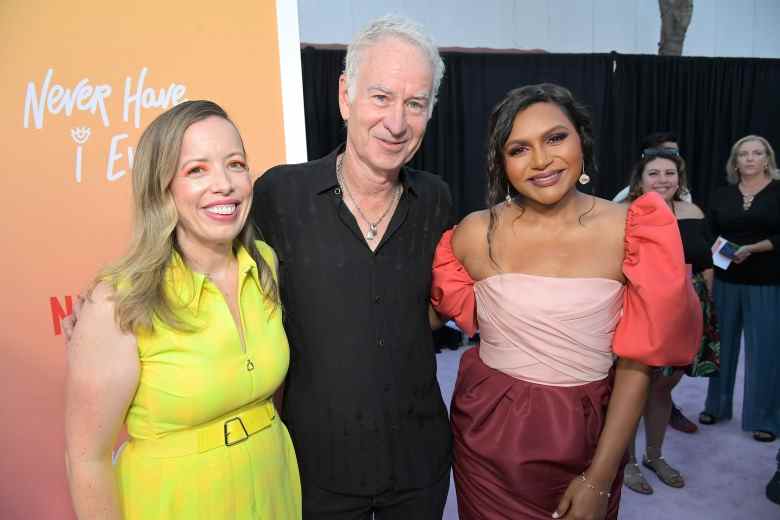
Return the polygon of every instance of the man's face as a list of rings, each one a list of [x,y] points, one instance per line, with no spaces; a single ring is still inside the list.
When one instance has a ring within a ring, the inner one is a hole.
[[[354,99],[348,99],[346,76],[342,75],[339,85],[339,102],[341,115],[347,123],[347,147],[357,162],[376,172],[394,173],[410,160],[420,145],[427,125],[429,105],[431,101],[432,73],[430,63],[418,48],[402,40],[389,37],[362,51],[354,88]]]

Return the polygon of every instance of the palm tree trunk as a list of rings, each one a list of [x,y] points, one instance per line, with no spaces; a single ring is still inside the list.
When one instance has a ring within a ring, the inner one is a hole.
[[[659,55],[671,55],[680,56],[682,53],[685,36],[693,14],[693,0],[659,0],[659,5],[662,23],[659,47]]]

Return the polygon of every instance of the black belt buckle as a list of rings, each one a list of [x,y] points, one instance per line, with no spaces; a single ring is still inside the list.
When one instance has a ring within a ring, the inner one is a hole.
[[[231,446],[242,442],[248,439],[249,435],[247,430],[241,418],[239,417],[235,417],[230,419],[224,423],[224,438],[225,446]],[[237,440],[233,441],[229,441],[229,425],[236,421],[239,423],[243,432],[243,437]]]

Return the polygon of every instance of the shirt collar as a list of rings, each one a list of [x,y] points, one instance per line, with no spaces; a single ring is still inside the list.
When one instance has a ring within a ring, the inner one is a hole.
[[[239,284],[241,288],[246,278],[247,277],[251,277],[259,290],[262,290],[257,264],[247,249],[240,243],[236,255],[238,262]]]
[[[317,178],[313,183],[314,193],[321,194],[339,187],[338,180],[336,174],[336,162],[338,155],[344,152],[345,148],[345,143],[341,143],[333,152],[321,159],[322,167]],[[399,175],[404,190],[416,196],[418,195],[418,185],[417,175],[404,165]]]
[[[321,159],[322,167],[318,169],[318,174],[313,183],[314,193],[321,194],[332,189],[338,188],[338,182],[336,174],[336,161],[339,154],[343,152],[345,148],[345,144],[343,143],[329,154]]]
[[[186,264],[178,251],[174,250],[172,254],[171,260],[167,275],[168,288],[172,297],[178,301],[196,315],[199,313],[202,296],[207,278],[205,274],[193,271]],[[236,255],[238,266],[239,287],[242,287],[247,277],[251,278],[261,291],[261,287],[257,265],[253,258],[243,245],[239,243]]]

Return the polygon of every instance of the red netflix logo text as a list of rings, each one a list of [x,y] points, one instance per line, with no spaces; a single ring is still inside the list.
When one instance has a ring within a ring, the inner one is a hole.
[[[56,297],[50,297],[50,305],[53,328],[55,337],[62,334],[61,320],[73,312],[73,300],[71,295],[64,295],[64,302],[65,305],[64,310],[60,300]]]

